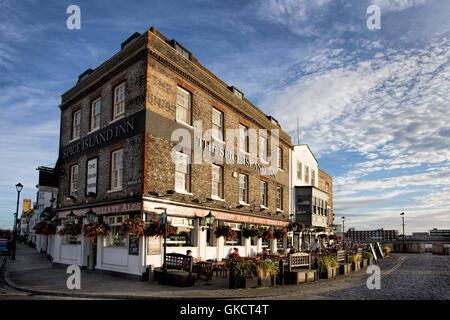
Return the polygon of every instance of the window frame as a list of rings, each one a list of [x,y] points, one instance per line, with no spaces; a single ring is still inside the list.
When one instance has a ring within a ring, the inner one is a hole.
[[[267,181],[261,180],[260,181],[260,206],[263,207],[268,207],[268,185]],[[264,193],[262,191],[262,186],[264,183]],[[264,199],[263,200],[263,196],[264,194]]]
[[[259,145],[260,149],[259,156],[261,161],[268,163],[268,139],[265,137],[261,135],[259,137]],[[264,144],[264,150],[262,147]],[[264,141],[265,141],[265,143],[261,143]],[[264,153],[262,152],[265,151]]]
[[[115,120],[125,115],[125,104],[126,94],[125,81],[123,81],[115,86],[113,90],[113,120]],[[118,89],[122,88],[123,86],[123,100],[118,101],[116,100],[117,96],[117,94],[116,94]],[[121,104],[122,102],[123,104],[123,111],[118,113],[117,110],[117,105]]]
[[[123,160],[123,153],[124,149],[122,148],[118,148],[120,149],[113,150],[111,153],[111,157],[110,166],[111,164],[110,173],[110,190],[113,191],[117,191],[122,190],[123,182],[123,173],[124,169]],[[114,187],[113,182],[114,184],[114,171],[117,170],[113,167],[115,167],[115,159],[114,155],[118,153],[118,152],[122,152],[121,163],[122,167],[120,169],[120,186]]]
[[[279,186],[277,186],[276,189],[276,209],[280,211],[284,210],[283,209],[283,187]]]
[[[81,135],[81,109],[76,109],[72,114],[72,129],[71,140],[79,139]],[[80,123],[76,124],[76,116],[79,115],[79,122]],[[77,134],[78,132],[78,136]]]
[[[175,152],[177,156],[177,162],[179,158],[179,154],[186,158],[186,173],[177,170],[177,163],[175,163],[175,172],[174,183],[175,183],[174,187],[176,192],[187,193],[191,192],[190,191],[191,183],[191,170],[190,163],[189,159],[190,155],[182,152],[175,151]],[[183,173],[184,175],[184,189],[178,189],[177,186],[177,173]]]
[[[224,192],[223,188],[224,178],[224,171],[223,173],[224,168],[221,166],[213,163],[212,165],[211,163],[211,197],[214,198],[218,198],[222,200],[224,199]],[[218,182],[214,181],[214,175],[213,168],[218,168],[219,170],[220,181],[219,182],[218,195],[213,194],[213,184]]]
[[[77,163],[70,166],[70,170],[69,194],[71,196],[76,196],[77,193],[79,189],[79,167],[78,163]],[[74,176],[73,172],[75,168],[77,169],[76,178],[76,180],[75,181],[73,176]],[[76,189],[73,188],[74,184],[74,180],[76,184]]]
[[[219,141],[223,141],[225,140],[224,131],[224,112],[214,107],[212,107],[212,116],[211,127],[212,131],[211,133],[213,138]],[[219,115],[220,117],[221,124],[219,125],[214,122],[214,115],[215,113]],[[217,133],[218,137],[216,135]]]
[[[101,104],[102,100],[101,97],[98,97],[91,102],[90,117],[90,128],[89,132],[92,132],[100,129],[101,125],[101,111],[102,107]],[[98,126],[93,127],[96,124],[95,117],[98,115],[94,113],[95,111],[95,106],[99,101],[100,105],[99,103],[98,122]]]
[[[186,124],[190,126],[192,125],[192,93],[178,85],[177,87],[176,110],[175,118],[178,123],[179,122]],[[188,102],[186,119],[187,121],[178,118],[180,113],[178,112],[179,108],[182,108],[186,110],[186,107],[182,105],[179,103],[178,94],[179,90],[181,92],[187,93],[188,97]]]
[[[239,182],[238,180],[239,186],[239,203],[248,204],[249,183],[249,177],[247,174],[239,173]],[[244,177],[245,189],[241,188],[241,177]],[[241,190],[244,190],[244,199],[241,199]]]
[[[284,170],[283,169],[283,150],[282,148],[278,146],[277,149],[277,163],[278,169]]]
[[[248,132],[249,128],[246,126],[240,123],[239,126],[239,142],[238,147],[241,152],[249,153],[249,136]],[[241,141],[244,141],[244,148],[242,148]],[[244,135],[245,133],[245,136],[243,140],[242,137]]]

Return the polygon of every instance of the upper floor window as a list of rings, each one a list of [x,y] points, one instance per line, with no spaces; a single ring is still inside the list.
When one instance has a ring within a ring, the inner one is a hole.
[[[90,131],[93,131],[100,128],[100,123],[101,103],[101,98],[97,98],[99,99],[94,100],[91,105],[91,112],[90,127]]]
[[[245,126],[241,124],[239,126],[239,149],[240,151],[249,152],[249,142],[248,144],[249,139],[248,134],[248,128]]]
[[[311,185],[315,186],[315,170],[311,170]]]
[[[267,182],[263,181],[260,181],[260,206],[268,207],[267,206],[267,202],[268,204],[267,197]]]
[[[113,119],[115,119],[125,114],[125,82],[123,82],[123,83],[115,87],[114,92],[114,102]]]
[[[277,161],[278,167],[279,169],[283,169],[283,155],[282,148],[278,147],[277,152]]]
[[[224,139],[223,135],[224,127],[224,116],[223,112],[220,111],[215,108],[212,108],[212,136],[218,140],[223,141]]]
[[[302,163],[299,161],[297,161],[297,179],[302,180]]]
[[[266,162],[268,161],[268,141],[266,137],[260,136],[260,159]]]
[[[212,164],[212,196],[214,197],[223,198],[223,169],[222,167],[218,165]]]
[[[75,139],[80,138],[81,126],[81,110],[78,110],[73,113],[72,126],[72,139]]]
[[[276,202],[276,208],[279,210],[283,210],[283,188],[281,187],[277,187],[276,190],[276,197],[277,195]]]
[[[78,165],[76,164],[77,165],[72,165],[70,168],[70,194],[71,196],[75,196],[78,190]]]
[[[248,175],[243,174],[239,174],[239,201],[244,203],[248,203]]]
[[[175,175],[175,190],[179,192],[189,192],[190,186],[190,174],[188,157],[189,157],[187,154],[176,152]]]
[[[123,163],[123,149],[120,149],[113,152],[112,151],[111,176],[111,190],[117,190],[122,188]]]
[[[191,93],[185,90],[180,87],[177,87],[177,98],[176,119],[178,121],[180,121],[189,125],[191,124]]]
[[[305,181],[308,185],[310,181],[309,178],[309,167],[307,166],[305,166]]]

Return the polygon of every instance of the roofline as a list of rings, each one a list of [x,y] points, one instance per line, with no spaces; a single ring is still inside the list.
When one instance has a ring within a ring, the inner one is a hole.
[[[293,149],[295,149],[296,146],[307,146],[310,152],[318,164],[318,161],[311,149],[308,144],[299,144],[297,145],[293,145]]]

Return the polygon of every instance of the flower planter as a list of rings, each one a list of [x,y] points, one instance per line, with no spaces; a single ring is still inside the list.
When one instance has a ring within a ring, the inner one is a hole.
[[[257,283],[258,283],[258,287],[267,287],[274,286],[275,284],[275,276],[271,276],[264,279],[258,278]]]
[[[354,262],[350,264],[352,265],[352,271],[359,271],[360,269],[360,262]]]
[[[339,271],[339,267],[329,267],[326,272],[319,273],[319,278],[322,279],[332,279],[337,277]]]
[[[238,288],[245,289],[258,287],[258,279],[256,278],[249,278],[246,277],[242,278],[238,278]]]
[[[363,268],[367,267],[368,265],[368,259],[362,259],[360,262],[360,267]]]
[[[351,272],[352,270],[351,264],[349,263],[343,263],[339,265],[339,274],[341,275],[345,275]]]

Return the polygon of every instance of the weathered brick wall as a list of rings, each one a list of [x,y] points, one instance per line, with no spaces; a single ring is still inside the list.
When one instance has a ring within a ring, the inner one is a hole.
[[[323,171],[319,169],[319,174],[318,172],[319,177],[318,184],[319,189],[326,191],[326,186],[328,183],[328,205],[329,205],[331,209],[330,210],[329,219],[328,221],[330,225],[333,224],[334,219],[333,206],[333,196],[332,177]]]

